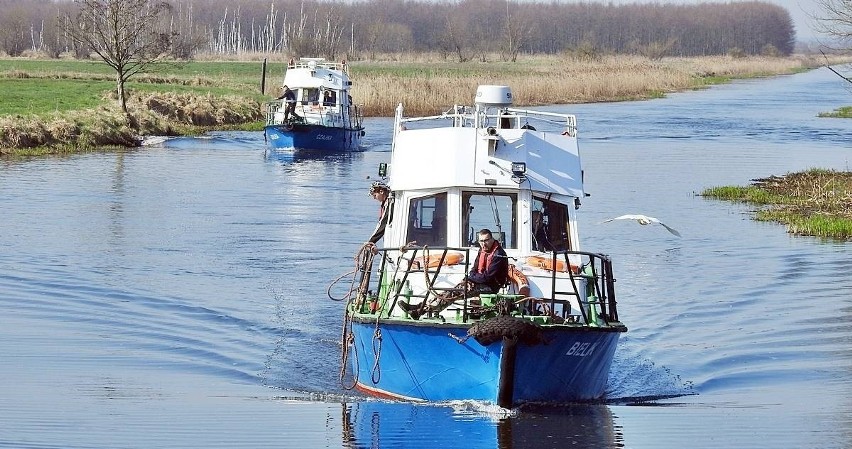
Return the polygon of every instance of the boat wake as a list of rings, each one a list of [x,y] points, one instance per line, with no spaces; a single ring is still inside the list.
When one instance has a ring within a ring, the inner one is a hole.
[[[685,382],[667,368],[659,366],[653,362],[638,356],[624,355],[623,350],[616,354],[608,381],[604,402],[608,404],[626,404],[647,403],[659,400],[698,394],[691,382]]]

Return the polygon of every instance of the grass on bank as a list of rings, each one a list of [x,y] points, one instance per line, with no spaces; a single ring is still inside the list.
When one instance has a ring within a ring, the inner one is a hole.
[[[826,113],[822,113],[818,114],[819,117],[832,118],[852,118],[852,106],[847,106],[839,108],[834,111]]]
[[[404,103],[406,115],[437,114],[456,104],[471,104],[477,86],[481,84],[504,84],[512,86],[516,106],[631,100],[660,97],[669,92],[700,88],[738,78],[792,73],[821,65],[826,61],[802,56],[781,58],[762,57],[734,58],[725,56],[697,58],[669,58],[657,60],[625,55],[580,59],[565,55],[524,57],[517,62],[453,63],[427,54],[410,59],[359,61],[350,63],[350,73],[354,81],[352,94],[367,116],[392,116],[398,103]],[[106,140],[96,137],[112,119],[108,118],[114,111],[114,74],[109,67],[96,61],[26,59],[0,59],[0,153],[36,146],[62,147],[65,152]],[[138,74],[127,85],[133,115],[125,125],[132,128],[142,123],[155,124],[149,128],[137,128],[138,134],[160,133],[165,129],[173,133],[196,133],[212,129],[234,128],[254,130],[262,129],[263,103],[276,95],[286,67],[285,57],[269,58],[265,93],[261,92],[262,63],[260,58],[248,61],[196,61],[164,65],[157,73]],[[145,102],[158,101],[173,104],[164,115],[146,108]],[[71,131],[56,130],[52,122],[72,122]],[[113,143],[123,145],[131,140],[122,135]],[[215,107],[211,98],[221,99]],[[187,108],[207,108],[191,112]]]
[[[512,86],[517,106],[628,100],[659,97],[666,93],[726,82],[730,79],[791,73],[818,66],[821,60],[802,56],[782,58],[762,57],[734,58],[726,56],[694,58],[667,58],[657,61],[630,55],[603,56],[592,59],[577,59],[565,55],[527,56],[517,62],[457,63],[421,55],[418,59],[406,60],[355,61],[349,64],[354,84],[351,93],[368,116],[392,116],[397,104],[402,102],[409,114],[431,114],[445,110],[454,104],[469,104],[479,84],[504,84]],[[90,84],[81,87],[77,102],[83,108],[100,99],[105,91],[114,89],[114,75],[105,64],[92,61],[66,60],[35,60],[19,59],[0,59],[0,102],[3,108],[0,114],[55,112],[57,105],[54,99],[68,92],[67,86],[60,83],[53,89],[49,84],[61,80],[71,83]],[[180,88],[201,94],[232,94],[260,100],[274,96],[284,74],[286,61],[280,57],[268,61],[265,96],[261,91],[262,61],[196,61],[164,65],[158,73],[142,74],[131,79],[128,88],[170,92]],[[6,97],[12,87],[4,84],[16,79],[17,88],[31,82],[39,87],[19,90],[18,98]],[[74,101],[69,99],[66,106],[73,109]]]
[[[795,234],[847,240],[852,239],[852,172],[820,169],[811,169],[807,171],[753,180],[750,186],[728,186],[707,188],[700,195],[705,197],[747,203],[759,206],[754,218],[760,221],[772,221],[785,224],[789,233]]]
[[[146,93],[141,91],[133,94],[128,102],[129,114],[125,115],[120,109],[114,99],[97,108],[42,114],[37,118],[18,116],[0,116],[0,154],[7,152],[20,156],[71,153],[111,146],[134,147],[140,144],[140,136],[159,135],[173,136],[199,134],[214,127],[218,129],[240,126],[246,123],[256,123],[260,117],[260,103],[237,96],[198,95],[185,93]]]

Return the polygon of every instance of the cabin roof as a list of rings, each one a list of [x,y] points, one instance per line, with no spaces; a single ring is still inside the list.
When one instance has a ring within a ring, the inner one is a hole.
[[[580,158],[576,140],[573,136],[539,132],[527,129],[503,129],[497,134],[489,134],[486,129],[467,127],[434,128],[401,130],[396,133],[391,163],[390,188],[395,191],[453,187],[482,188],[524,188],[542,192],[578,197],[584,196]],[[526,163],[525,179],[520,179],[511,172],[512,162]]]

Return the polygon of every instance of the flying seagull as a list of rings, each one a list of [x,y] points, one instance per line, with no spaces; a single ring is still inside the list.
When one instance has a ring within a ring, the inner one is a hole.
[[[600,223],[605,223],[610,222],[616,220],[636,220],[639,224],[643,225],[647,225],[652,223],[656,223],[662,226],[671,233],[681,238],[681,234],[676,230],[663,223],[656,218],[644,215],[634,214],[628,214],[617,217],[605,220]]]

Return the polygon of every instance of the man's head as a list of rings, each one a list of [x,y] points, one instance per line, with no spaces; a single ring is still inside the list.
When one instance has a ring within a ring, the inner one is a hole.
[[[384,183],[380,181],[374,181],[371,186],[369,193],[373,198],[379,201],[383,201],[387,198],[389,191],[389,187]]]
[[[488,229],[483,229],[478,232],[478,242],[483,250],[489,251],[494,245],[495,241],[490,230]]]

